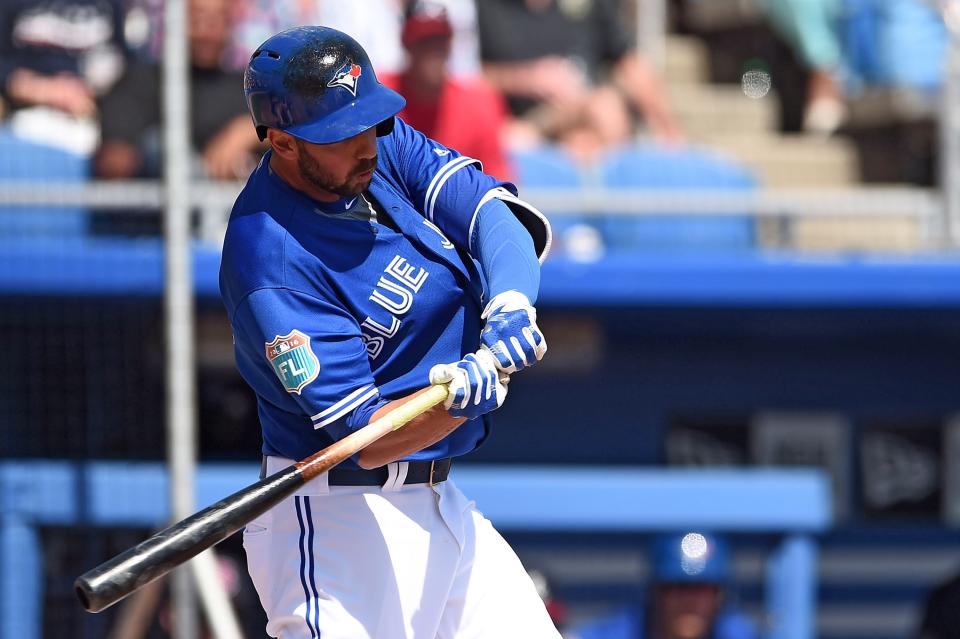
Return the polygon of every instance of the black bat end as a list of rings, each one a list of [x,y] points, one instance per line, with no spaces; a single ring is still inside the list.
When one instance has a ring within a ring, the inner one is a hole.
[[[155,534],[143,542],[78,577],[74,583],[74,589],[81,604],[87,611],[96,613],[104,610],[146,584],[161,577],[206,549],[218,543],[295,491],[304,481],[297,466],[293,465],[250,486]]]
[[[94,605],[96,598],[91,590],[90,584],[82,576],[74,581],[74,590],[82,606],[89,612],[100,612],[106,606],[98,606]]]

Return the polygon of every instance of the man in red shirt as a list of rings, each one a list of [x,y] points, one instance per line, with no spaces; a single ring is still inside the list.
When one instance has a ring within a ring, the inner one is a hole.
[[[512,174],[501,141],[506,111],[502,96],[482,78],[453,78],[447,69],[453,31],[443,5],[414,1],[406,17],[401,38],[408,55],[407,67],[398,75],[380,75],[381,82],[403,95],[407,102],[405,109],[398,114],[403,120],[437,141],[481,162],[485,172],[503,180],[511,180]]]

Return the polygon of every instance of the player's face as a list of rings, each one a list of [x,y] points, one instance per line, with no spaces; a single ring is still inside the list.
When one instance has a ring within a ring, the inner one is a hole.
[[[196,65],[202,68],[212,68],[218,65],[224,49],[230,37],[232,4],[229,0],[189,0],[189,37],[191,61]]]
[[[654,601],[655,613],[662,636],[678,639],[703,639],[709,635],[718,611],[720,602],[720,588],[712,584],[662,584],[657,587]]]
[[[423,38],[409,45],[408,50],[409,54],[409,64],[412,75],[422,82],[429,86],[437,87],[442,85],[447,75],[447,62],[450,55],[451,39],[442,35]]]
[[[376,129],[372,128],[354,137],[337,143],[321,145],[310,144],[297,140],[297,162],[302,178],[315,187],[342,197],[356,196],[369,186],[377,161]]]

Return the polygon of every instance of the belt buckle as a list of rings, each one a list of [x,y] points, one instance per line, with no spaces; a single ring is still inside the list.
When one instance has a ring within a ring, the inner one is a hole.
[[[434,478],[435,464],[435,460],[431,460],[430,464],[428,480],[428,485],[433,488],[434,485]]]

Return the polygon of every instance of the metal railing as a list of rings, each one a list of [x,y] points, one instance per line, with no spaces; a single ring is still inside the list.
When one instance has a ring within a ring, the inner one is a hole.
[[[656,69],[660,70],[664,68],[666,57],[666,41],[668,29],[668,10],[666,0],[637,0],[636,13],[636,28],[638,49],[652,64]]]
[[[941,0],[941,8],[949,37],[949,45],[944,70],[944,80],[941,98],[940,133],[941,182],[945,209],[943,231],[952,245],[957,246],[960,242],[960,3],[956,0]]]
[[[923,248],[932,250],[958,247],[960,239],[954,231],[959,227],[955,218],[951,221],[949,202],[939,190],[913,187],[857,187],[821,189],[764,189],[753,191],[704,190],[632,190],[593,188],[573,189],[521,189],[522,196],[552,217],[576,216],[693,215],[739,216],[748,215],[760,218],[798,219],[809,218],[904,218],[916,220],[924,240]],[[158,181],[95,181],[84,183],[41,183],[28,181],[0,182],[0,206],[41,207],[65,206],[142,213],[156,212],[166,206],[163,184]],[[199,181],[190,184],[191,205],[199,214],[198,239],[216,245],[220,244],[230,210],[243,183]]]

